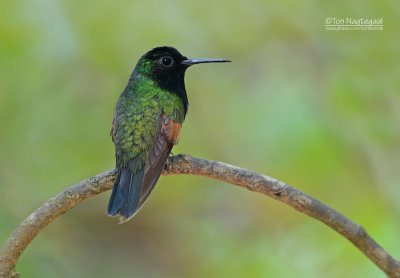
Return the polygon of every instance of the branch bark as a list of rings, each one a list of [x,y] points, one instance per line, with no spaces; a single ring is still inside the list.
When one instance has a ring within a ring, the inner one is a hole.
[[[287,204],[297,210],[322,222],[349,240],[366,256],[391,278],[400,278],[400,262],[395,259],[373,240],[361,225],[357,224],[328,206],[295,188],[268,176],[256,173],[246,169],[220,162],[192,157],[187,155],[177,155],[168,159],[168,171],[164,170],[163,175],[178,175],[182,174],[202,176],[226,182],[243,187],[249,190],[261,193]],[[115,178],[116,170],[112,169],[104,172],[71,186],[50,199],[24,220],[10,236],[0,251],[0,278],[20,277],[14,269],[21,254],[30,243],[45,227],[59,216],[83,201],[98,194],[111,189]]]

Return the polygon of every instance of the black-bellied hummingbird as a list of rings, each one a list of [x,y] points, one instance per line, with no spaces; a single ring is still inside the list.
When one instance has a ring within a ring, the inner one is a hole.
[[[229,60],[217,59],[190,59],[180,54],[175,48],[163,46],[155,48],[143,55],[138,62],[130,78],[126,87],[120,96],[116,105],[112,123],[111,134],[115,147],[117,175],[108,205],[108,212],[110,216],[119,215],[122,223],[128,220],[141,208],[151,192],[159,178],[173,146],[178,143],[180,136],[180,130],[188,109],[188,101],[184,81],[185,70],[191,65],[203,63],[230,62]]]

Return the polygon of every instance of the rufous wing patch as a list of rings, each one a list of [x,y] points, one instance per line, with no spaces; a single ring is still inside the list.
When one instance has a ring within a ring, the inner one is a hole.
[[[182,124],[178,122],[174,122],[170,117],[164,114],[162,118],[162,121],[161,132],[167,140],[170,143],[174,144],[174,145],[178,143],[180,138],[180,133]]]

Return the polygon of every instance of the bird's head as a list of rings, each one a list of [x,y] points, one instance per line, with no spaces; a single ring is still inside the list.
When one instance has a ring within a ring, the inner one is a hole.
[[[226,62],[230,62],[229,60],[219,59],[189,59],[181,54],[179,51],[172,47],[162,46],[164,47],[157,47],[151,50],[142,56],[136,65],[135,72],[149,77],[158,83],[160,87],[169,87],[173,84],[177,84],[183,82],[186,69],[190,66],[196,64],[205,63]]]
[[[162,89],[178,94],[183,100],[185,104],[185,110],[187,107],[187,98],[184,83],[184,77],[186,69],[192,65],[201,63],[230,62],[229,60],[219,59],[189,59],[181,54],[179,51],[172,47],[162,46],[164,47],[156,47],[145,54],[140,58],[131,77],[132,82],[137,76],[144,76],[151,79]]]

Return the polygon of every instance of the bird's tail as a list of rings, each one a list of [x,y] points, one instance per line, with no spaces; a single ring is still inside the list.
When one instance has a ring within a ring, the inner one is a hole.
[[[135,212],[138,210],[139,202],[141,195],[144,172],[144,166],[135,174],[127,168],[124,168],[119,171],[114,184],[111,196],[109,201],[108,208],[108,213],[110,216],[121,215],[121,222],[125,222],[134,216]]]

